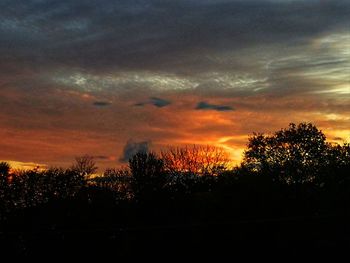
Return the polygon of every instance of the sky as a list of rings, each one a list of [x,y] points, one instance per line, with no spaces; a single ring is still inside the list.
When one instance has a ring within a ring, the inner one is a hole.
[[[81,1],[53,0],[1,0],[0,5],[0,160],[12,161],[13,166],[27,168],[37,164],[44,166],[69,166],[76,156],[87,154],[94,156],[100,169],[123,165],[133,153],[140,150],[160,150],[171,145],[180,146],[191,144],[213,145],[227,149],[234,163],[240,161],[248,136],[254,132],[272,132],[287,126],[291,122],[312,122],[326,134],[329,141],[342,143],[350,139],[350,1],[346,0],[117,0]]]

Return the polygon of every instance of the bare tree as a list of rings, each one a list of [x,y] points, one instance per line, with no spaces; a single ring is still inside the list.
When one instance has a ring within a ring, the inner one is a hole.
[[[192,145],[194,146],[176,147],[171,147],[166,150],[161,151],[161,157],[164,162],[165,167],[167,171],[177,173],[188,173],[202,175],[209,174],[213,175],[217,175],[221,171],[225,170],[229,163],[229,157],[226,151],[222,148],[209,145],[204,146]]]
[[[80,156],[75,158],[75,162],[72,167],[72,169],[76,171],[80,174],[84,176],[89,176],[93,174],[97,171],[98,167],[97,168],[96,163],[94,160],[93,156],[87,155],[83,155],[85,156]]]

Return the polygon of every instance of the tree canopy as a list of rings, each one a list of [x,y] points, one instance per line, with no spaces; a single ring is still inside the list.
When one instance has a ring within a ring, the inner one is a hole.
[[[326,142],[326,137],[323,132],[319,130],[316,126],[310,123],[303,123],[297,124],[291,123],[288,127],[267,135],[258,133],[254,133],[248,140],[247,149],[245,150],[242,165],[254,172],[258,172],[264,174],[268,174],[278,180],[283,181],[288,183],[299,184],[307,182],[313,182],[317,176],[327,163],[331,162],[329,154],[332,150],[336,156],[340,157],[340,152],[343,147],[337,148]]]

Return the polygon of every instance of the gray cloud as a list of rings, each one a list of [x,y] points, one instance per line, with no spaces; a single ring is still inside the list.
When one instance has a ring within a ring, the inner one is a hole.
[[[147,104],[153,105],[159,108],[161,108],[169,105],[172,103],[168,100],[167,100],[155,97],[151,97],[149,100],[149,101],[137,103],[136,102],[135,106],[142,106],[149,105]]]
[[[157,107],[164,107],[169,105],[170,104],[172,103],[170,101],[155,97],[153,97],[150,99],[152,104]]]
[[[92,104],[95,106],[99,107],[103,107],[111,105],[111,102],[103,101],[96,101]]]
[[[127,93],[127,98],[146,90],[155,88],[159,90],[180,88],[180,93],[189,88],[196,95],[220,97],[254,96],[263,93],[285,96],[331,89],[341,82],[349,61],[348,53],[335,55],[342,47],[328,48],[337,41],[346,43],[347,39],[336,39],[326,40],[315,49],[315,39],[339,32],[346,32],[350,24],[348,17],[350,2],[343,0],[322,1],[222,0],[163,1],[155,0],[120,1],[101,0],[101,2],[56,0],[46,1],[15,1],[5,0],[0,3],[0,50],[2,61],[0,68],[0,78],[10,87],[18,86],[24,92],[29,89],[27,80],[40,85],[51,81],[46,89],[59,85],[84,91],[109,92]],[[136,103],[140,106],[150,104],[162,108],[171,102],[160,98],[163,94],[152,93],[151,101]],[[339,77],[319,83],[318,76],[325,76],[338,73]],[[95,102],[95,106],[108,106],[103,102]],[[80,82],[79,73],[87,78]]]
[[[210,104],[206,102],[203,101],[198,103],[195,109],[198,110],[208,110],[225,111],[233,111],[234,109],[234,108],[230,106],[220,105]]]
[[[46,1],[22,0],[15,1],[5,0],[0,2],[0,54],[2,61],[0,65],[0,88],[7,86],[19,93],[32,93],[39,88],[46,91],[38,93],[42,97],[58,86],[68,89],[77,89],[82,92],[106,92],[107,96],[123,97],[126,101],[143,92],[156,89],[149,101],[135,104],[141,106],[148,104],[163,108],[171,102],[160,98],[164,96],[171,97],[163,90],[174,90],[179,86],[179,92],[202,97],[203,101],[210,97],[246,97],[260,95],[267,96],[288,96],[328,91],[343,84],[350,59],[348,52],[341,53],[349,42],[349,35],[342,38],[338,35],[348,31],[350,24],[348,17],[350,2],[345,0],[319,0],[291,1],[263,0],[190,0],[166,1],[152,0],[122,1],[102,0],[98,2],[57,0]],[[97,101],[93,105],[102,107],[108,105],[103,101]],[[316,42],[324,37],[324,42]]]
[[[43,65],[61,65],[84,68],[94,71],[116,68],[170,70],[182,71],[189,67],[199,70],[206,64],[211,65],[212,61],[199,56],[202,52],[211,53],[217,50],[223,51],[235,49],[239,55],[239,50],[258,45],[262,46],[274,43],[301,43],[325,32],[341,28],[346,29],[349,25],[348,14],[350,2],[343,0],[321,1],[279,1],[257,0],[205,1],[201,0],[193,1],[182,0],[176,1],[143,0],[133,1],[118,1],[102,0],[98,2],[57,0],[47,1],[19,1],[10,1],[0,1],[0,34],[5,36],[0,45],[0,54],[6,58],[13,55],[39,67]]]
[[[128,162],[129,159],[136,154],[140,152],[142,152],[144,153],[149,151],[149,148],[151,143],[150,141],[146,141],[136,142],[132,140],[128,140],[128,141],[124,147],[122,156],[120,157],[119,161],[122,162]]]

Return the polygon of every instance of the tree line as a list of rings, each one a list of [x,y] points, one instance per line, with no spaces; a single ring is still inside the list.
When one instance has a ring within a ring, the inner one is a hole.
[[[293,124],[272,134],[255,133],[249,137],[241,165],[231,168],[229,156],[223,149],[212,146],[200,146],[174,147],[158,152],[139,152],[129,159],[128,167],[107,169],[101,176],[91,176],[98,170],[92,156],[84,156],[76,158],[75,162],[70,168],[51,168],[44,170],[35,169],[29,170],[12,170],[9,164],[4,162],[0,163],[0,209],[2,219],[8,214],[19,209],[24,209],[62,200],[71,200],[78,199],[88,203],[97,192],[103,193],[115,203],[144,204],[166,200],[173,202],[201,196],[200,202],[209,199],[217,203],[227,204],[228,200],[240,200],[240,210],[246,204],[248,208],[254,201],[265,202],[260,210],[268,209],[278,202],[298,202],[303,205],[312,201],[312,211],[327,207],[335,206],[333,202],[348,203],[350,186],[350,146],[347,142],[342,145],[326,142],[326,136],[316,126],[310,123]]]

